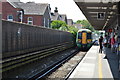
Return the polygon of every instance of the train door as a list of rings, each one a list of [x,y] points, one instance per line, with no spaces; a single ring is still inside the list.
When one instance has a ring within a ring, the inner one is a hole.
[[[87,37],[85,32],[83,32],[82,35],[82,44],[86,44],[86,39]]]

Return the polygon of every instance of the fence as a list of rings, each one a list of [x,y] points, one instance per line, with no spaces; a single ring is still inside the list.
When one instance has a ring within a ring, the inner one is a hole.
[[[61,44],[61,45],[63,44],[70,47],[74,46],[73,41],[74,43],[73,35],[71,33],[57,30],[49,29],[38,26],[35,26],[29,25],[13,22],[3,20],[2,23],[2,48],[3,58],[5,58],[18,55],[24,54],[30,52],[39,51],[44,49],[53,47]]]

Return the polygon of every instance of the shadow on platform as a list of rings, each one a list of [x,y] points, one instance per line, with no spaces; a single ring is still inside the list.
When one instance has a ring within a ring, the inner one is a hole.
[[[119,71],[118,64],[119,66],[118,61],[118,57],[117,53],[113,53],[111,50],[111,48],[105,48],[104,54],[105,53],[106,55],[107,56],[103,58],[106,59],[107,59],[110,66],[111,71],[113,75],[114,80],[119,80]]]

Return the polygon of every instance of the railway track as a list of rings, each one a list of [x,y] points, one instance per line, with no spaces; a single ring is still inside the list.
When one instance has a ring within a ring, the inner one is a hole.
[[[68,73],[65,77],[64,80],[68,80],[70,76],[78,65],[84,57],[86,53],[87,52],[83,52],[85,53],[80,59],[77,63],[76,65],[75,63],[75,65]]]
[[[55,53],[50,55],[45,54],[47,55],[43,55],[47,57],[44,57],[40,59],[39,59],[36,61],[31,62],[26,65],[23,65],[19,67],[14,68],[4,72],[3,73],[4,77],[3,75],[3,79],[6,78],[17,79],[15,78],[20,79],[22,78],[23,80],[23,78],[26,79],[36,79],[32,77],[35,77],[35,73],[37,76],[38,73],[42,73],[42,75],[45,71],[45,68],[47,72],[49,69],[49,68],[54,67],[51,65],[54,65],[60,62],[60,60],[64,58],[68,55],[70,55],[77,50],[75,48],[71,48],[66,50],[63,51],[63,50],[60,52],[56,52],[54,51],[50,53]],[[21,63],[23,62],[19,63],[17,64],[23,64]],[[71,53],[68,52],[72,51],[71,52]]]
[[[47,49],[46,49],[36,52],[31,53],[18,56],[11,57],[3,59],[0,63],[1,65],[2,63],[2,67],[1,66],[0,68],[2,68],[2,73],[3,72],[7,71],[12,69],[26,64],[37,60],[51,55],[58,52],[63,51],[68,48],[64,46],[66,45],[60,45],[55,47],[54,47]]]
[[[51,75],[46,76],[46,80],[57,79],[55,78],[60,79],[67,80],[74,70],[78,65],[84,57],[86,53],[87,52],[81,52],[81,51],[78,53],[65,63],[59,68],[55,71],[50,74]]]
[[[71,51],[71,55],[70,53],[67,57],[65,57],[61,60],[58,61],[48,67],[40,72],[35,74],[34,76],[29,77],[29,80],[37,80],[45,78],[45,76],[49,74],[55,70],[59,67],[64,63],[70,59],[79,52],[78,51],[77,49],[73,51]]]

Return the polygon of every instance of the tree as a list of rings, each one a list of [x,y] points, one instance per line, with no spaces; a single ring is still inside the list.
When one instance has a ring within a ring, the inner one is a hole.
[[[71,26],[67,25],[64,21],[56,20],[52,22],[51,25],[52,29],[56,29],[69,32],[73,34],[75,36],[76,36],[78,29],[73,26]]]
[[[75,37],[78,31],[78,29],[73,26],[68,26],[68,32],[72,33]]]
[[[101,33],[99,31],[95,30],[94,33],[99,35]]]
[[[68,31],[68,27],[66,26],[62,26],[58,29],[64,31]]]
[[[81,20],[79,20],[75,23],[80,24],[83,24],[81,22],[83,21]]]
[[[83,26],[82,28],[91,29],[89,30],[94,31],[94,29],[88,21],[89,20],[79,20],[75,23],[80,24],[84,25]]]
[[[64,21],[56,20],[54,21],[52,21],[51,26],[53,29],[60,29],[67,27],[67,25]],[[62,27],[63,28],[61,28],[61,27]]]

